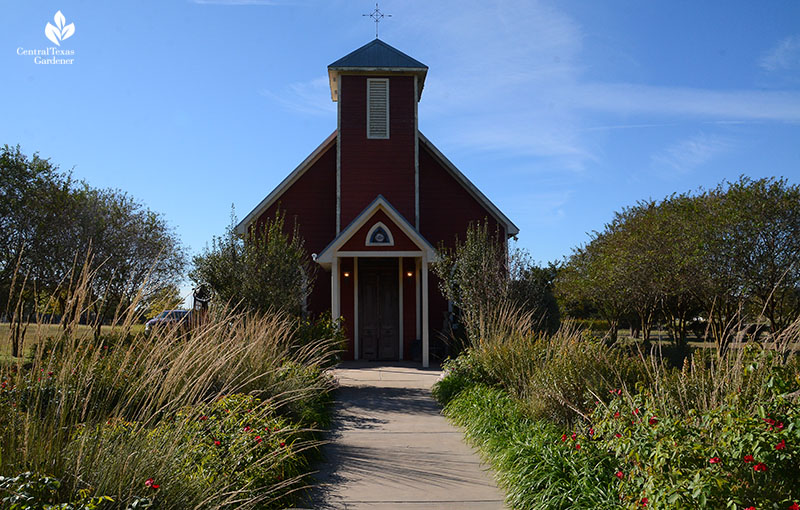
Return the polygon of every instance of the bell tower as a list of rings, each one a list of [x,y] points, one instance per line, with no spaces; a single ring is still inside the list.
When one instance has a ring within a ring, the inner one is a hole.
[[[379,195],[383,195],[413,226],[419,226],[419,176],[417,104],[421,96],[428,67],[377,38],[329,65],[328,72],[332,100],[337,103],[337,233],[343,229]]]

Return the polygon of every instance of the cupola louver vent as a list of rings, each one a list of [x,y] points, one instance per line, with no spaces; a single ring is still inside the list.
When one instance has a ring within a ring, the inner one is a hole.
[[[367,79],[367,138],[389,139],[389,79]]]

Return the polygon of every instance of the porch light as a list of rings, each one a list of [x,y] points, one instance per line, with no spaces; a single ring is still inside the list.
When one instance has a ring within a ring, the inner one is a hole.
[[[350,273],[348,272],[344,272],[343,275],[345,278],[349,278],[350,277]]]
[[[407,277],[411,277],[413,276],[413,272],[409,271],[406,273]]]

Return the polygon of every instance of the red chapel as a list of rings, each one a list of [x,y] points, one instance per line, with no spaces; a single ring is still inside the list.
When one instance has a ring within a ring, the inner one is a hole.
[[[417,109],[429,68],[377,38],[328,66],[331,97],[337,104],[337,129],[325,140],[242,220],[236,230],[242,234],[274,217],[279,207],[290,225],[295,222],[310,254],[321,267],[307,304],[311,313],[331,312],[334,318],[342,317],[348,342],[345,360],[420,360],[426,368],[436,350],[436,333],[445,323],[449,307],[428,267],[437,257],[436,246],[453,246],[456,238],[463,239],[470,223],[487,220],[507,238],[518,234],[518,228],[419,131]]]

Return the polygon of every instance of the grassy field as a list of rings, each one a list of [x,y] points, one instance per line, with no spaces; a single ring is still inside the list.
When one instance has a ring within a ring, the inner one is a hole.
[[[38,324],[30,323],[25,336],[25,355],[29,357],[37,339],[44,339],[57,336],[63,331],[61,325],[57,324]],[[16,359],[11,356],[10,329],[10,324],[5,322],[0,322],[0,363],[6,363]],[[76,333],[80,336],[86,335],[90,336],[93,334],[93,330],[90,326],[84,325],[79,325]],[[111,326],[101,326],[101,333],[106,334],[111,333],[115,328]],[[133,333],[137,333],[144,329],[144,325],[137,324],[133,326]]]

